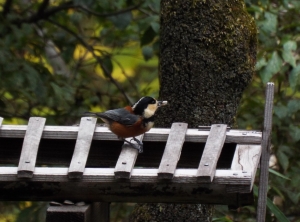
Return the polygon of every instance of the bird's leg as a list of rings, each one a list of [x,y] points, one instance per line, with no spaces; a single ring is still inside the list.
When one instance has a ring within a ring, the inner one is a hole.
[[[142,153],[143,151],[143,144],[138,140],[134,138],[133,140],[137,142],[137,144],[135,144],[123,138],[123,141],[131,145],[132,148],[137,149],[139,153]]]
[[[141,153],[143,152],[143,143],[139,140],[134,137],[130,140],[134,140],[139,146],[139,150],[138,148],[140,154]]]

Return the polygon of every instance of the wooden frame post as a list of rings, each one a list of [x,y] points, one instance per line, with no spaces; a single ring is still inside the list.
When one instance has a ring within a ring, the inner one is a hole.
[[[74,205],[49,206],[47,210],[46,222],[66,222],[70,221],[85,222],[109,222],[110,220],[110,203],[104,202],[95,202],[93,203],[80,206]]]
[[[274,90],[274,83],[267,83],[266,94],[265,108],[264,115],[264,125],[262,137],[262,150],[260,168],[259,191],[258,197],[257,214],[257,222],[263,222],[265,221],[266,211],[267,197],[268,185],[268,172],[269,166],[270,150],[270,146],[272,123],[272,112],[273,108]]]

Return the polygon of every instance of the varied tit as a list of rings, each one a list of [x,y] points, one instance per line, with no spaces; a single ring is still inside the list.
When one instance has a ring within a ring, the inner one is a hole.
[[[109,129],[121,139],[130,144],[133,148],[138,149],[139,153],[143,153],[143,146],[142,142],[135,138],[135,137],[144,133],[148,131],[153,127],[154,123],[154,114],[158,108],[167,104],[167,101],[158,101],[151,97],[143,97],[132,106],[125,106],[127,107],[111,110],[105,112],[99,113],[86,112],[85,115],[91,116],[95,116],[100,118],[108,125]],[[138,146],[124,139],[129,137],[133,137],[133,140],[137,142]]]

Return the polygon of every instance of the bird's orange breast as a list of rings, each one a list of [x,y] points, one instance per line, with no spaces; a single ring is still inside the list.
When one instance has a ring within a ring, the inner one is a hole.
[[[126,126],[121,124],[117,122],[112,122],[110,126],[110,130],[119,137],[123,138],[134,137],[142,134],[149,130],[150,129],[145,128],[142,123],[142,119],[141,119],[134,124],[135,125],[130,126]]]

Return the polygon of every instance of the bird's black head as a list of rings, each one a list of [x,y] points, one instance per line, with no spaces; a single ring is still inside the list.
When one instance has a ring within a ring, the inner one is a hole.
[[[150,118],[154,115],[157,108],[163,105],[165,105],[168,103],[165,101],[157,101],[156,99],[146,96],[148,97],[143,97],[136,103],[132,106],[133,112],[137,115],[143,116],[145,118]]]

